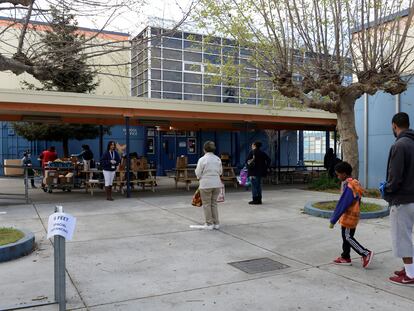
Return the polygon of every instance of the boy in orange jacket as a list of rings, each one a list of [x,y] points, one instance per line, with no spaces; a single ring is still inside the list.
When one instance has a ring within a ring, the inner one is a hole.
[[[340,257],[332,261],[336,264],[341,265],[352,265],[350,254],[351,248],[361,256],[362,265],[365,269],[369,266],[375,253],[363,247],[354,237],[354,236],[360,215],[360,203],[363,191],[363,189],[357,180],[351,177],[352,171],[352,166],[346,162],[340,162],[335,167],[335,173],[342,183],[342,193],[334,212],[330,220],[330,228],[333,228],[338,219],[341,226],[343,243],[342,246],[343,251]]]

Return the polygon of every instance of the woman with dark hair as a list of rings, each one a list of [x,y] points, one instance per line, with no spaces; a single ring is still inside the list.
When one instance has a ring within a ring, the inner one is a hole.
[[[267,171],[270,165],[271,161],[268,155],[264,152],[260,150],[262,143],[259,141],[255,141],[251,147],[252,149],[249,154],[247,158],[246,164],[248,169],[248,175],[251,179],[252,191],[252,201],[249,202],[249,204],[253,204],[255,205],[262,204],[262,194],[261,181],[263,176],[264,178],[267,174]]]
[[[102,156],[100,161],[103,171],[104,178],[105,182],[105,188],[107,200],[113,201],[112,194],[112,186],[115,173],[117,167],[120,163],[121,159],[118,153],[115,149],[116,149],[116,144],[113,140],[108,143],[107,149]]]

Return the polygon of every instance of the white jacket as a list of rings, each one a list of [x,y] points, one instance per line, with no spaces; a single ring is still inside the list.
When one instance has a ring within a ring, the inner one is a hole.
[[[214,153],[209,152],[199,159],[196,168],[195,173],[200,182],[199,187],[201,189],[218,188],[222,187],[222,183],[220,177],[222,174],[222,163],[220,158],[213,154]]]

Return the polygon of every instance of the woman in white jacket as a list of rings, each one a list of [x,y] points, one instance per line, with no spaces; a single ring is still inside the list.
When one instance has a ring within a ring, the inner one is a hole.
[[[219,229],[219,221],[217,205],[217,201],[222,183],[220,176],[222,175],[222,164],[221,159],[214,154],[215,149],[216,151],[215,143],[211,141],[206,141],[203,147],[205,155],[198,160],[197,166],[195,172],[196,175],[199,180],[199,187],[205,218],[205,225],[201,227],[208,230]]]

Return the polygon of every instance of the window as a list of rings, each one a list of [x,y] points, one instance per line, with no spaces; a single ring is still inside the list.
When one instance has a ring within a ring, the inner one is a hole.
[[[163,82],[163,91],[172,92],[176,92],[181,93],[182,91],[182,84],[180,83],[167,82]]]
[[[163,98],[166,99],[182,99],[182,94],[178,94],[174,93],[163,92]]]
[[[208,63],[220,65],[221,63],[221,57],[217,55],[208,54],[204,54],[204,62],[206,62]]]
[[[176,49],[182,49],[182,40],[180,39],[175,39],[171,38],[163,37],[163,47],[166,47]]]
[[[151,72],[151,77],[152,79],[156,79],[160,80],[161,78],[161,72],[160,70],[156,70],[152,69]]]
[[[202,78],[201,74],[188,73],[184,73],[184,80],[185,82],[200,83],[202,82]]]
[[[220,96],[221,94],[221,87],[219,86],[206,86],[208,87],[204,87],[204,94],[211,95],[216,95]]]
[[[202,72],[202,66],[200,64],[190,63],[184,63],[184,71],[195,72]]]
[[[151,80],[151,88],[152,90],[161,91],[161,83],[162,82],[158,81]]]
[[[205,52],[207,53],[216,54],[220,55],[221,53],[221,47],[219,45],[209,44],[205,44],[204,49]]]
[[[161,57],[161,49],[159,48],[153,48],[155,47],[151,48],[151,55],[154,57]]]
[[[161,92],[151,91],[151,97],[154,98],[161,98]]]
[[[161,60],[158,58],[151,58],[151,67],[154,68],[161,68]]]
[[[184,84],[184,92],[187,93],[191,93],[200,94],[202,93],[202,89],[201,85],[189,84]]]
[[[188,94],[184,94],[184,99],[186,100],[201,101],[202,101],[202,96],[200,95]]]
[[[202,55],[201,53],[189,52],[184,52],[184,59],[185,61],[196,62],[202,62]]]
[[[163,69],[171,70],[182,71],[182,62],[179,61],[163,60]]]
[[[211,102],[221,102],[221,97],[217,96],[204,96],[204,101]]]
[[[181,81],[182,81],[182,72],[167,71],[163,71],[163,80]]]
[[[185,50],[194,51],[202,51],[202,44],[198,42],[186,41],[185,39],[184,44],[184,48]]]
[[[183,52],[169,49],[164,49],[163,52],[163,58],[172,59],[181,60],[182,58],[182,53]]]
[[[202,35],[198,34],[186,33],[184,33],[184,38],[188,40],[197,41],[201,42],[202,40]]]

